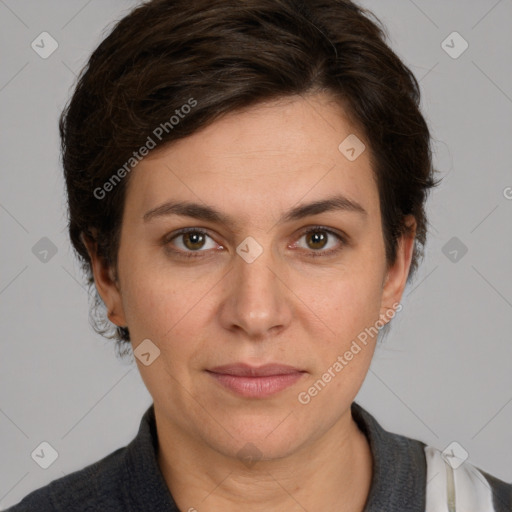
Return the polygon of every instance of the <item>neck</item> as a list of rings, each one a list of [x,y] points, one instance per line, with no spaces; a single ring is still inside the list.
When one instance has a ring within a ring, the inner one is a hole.
[[[159,416],[155,407],[159,442],[158,463],[172,496],[180,510],[201,512],[210,510],[239,511],[242,504],[244,511],[253,512],[264,510],[271,512],[286,510],[291,512],[309,510],[321,510],[325,512],[362,512],[371,486],[372,470],[372,456],[367,440],[353,419],[350,410],[321,438],[284,458],[259,461],[249,467],[244,466],[240,460],[225,456]]]

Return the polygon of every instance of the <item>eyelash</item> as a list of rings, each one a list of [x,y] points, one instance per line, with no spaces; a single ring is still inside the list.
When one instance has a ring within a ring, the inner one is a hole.
[[[300,234],[299,239],[312,232],[324,232],[335,237],[344,245],[347,243],[346,238],[340,234],[330,229],[320,226],[314,226],[305,230]],[[205,231],[198,228],[184,228],[168,237],[164,241],[164,245],[169,246],[172,241],[181,235],[189,233],[196,233],[213,238]],[[337,248],[323,251],[321,250],[312,250],[308,252],[307,257],[327,257],[336,254],[343,249],[339,247]],[[204,256],[200,254],[208,251],[183,251],[168,248],[169,251],[178,256],[186,259]]]

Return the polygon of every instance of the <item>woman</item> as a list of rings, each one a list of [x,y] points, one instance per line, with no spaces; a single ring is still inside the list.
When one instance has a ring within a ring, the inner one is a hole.
[[[115,330],[119,350],[132,346],[141,375],[153,399],[133,442],[98,462],[31,493],[13,511],[73,510],[236,511],[499,511],[512,510],[512,487],[461,460],[456,450],[444,455],[419,441],[384,431],[370,414],[354,402],[369,367],[380,332],[400,309],[403,290],[419,265],[428,224],[424,208],[429,189],[435,186],[428,128],[420,110],[417,80],[386,44],[381,29],[368,13],[349,1],[236,0],[152,0],[140,6],[119,22],[93,54],[60,121],[71,240]]]

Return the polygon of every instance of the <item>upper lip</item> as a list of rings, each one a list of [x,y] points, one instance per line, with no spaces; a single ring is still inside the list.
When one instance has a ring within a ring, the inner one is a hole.
[[[242,363],[234,363],[215,367],[208,370],[213,373],[231,375],[235,376],[256,377],[268,376],[283,375],[301,372],[303,371],[291,366],[273,363],[264,365],[257,367]]]

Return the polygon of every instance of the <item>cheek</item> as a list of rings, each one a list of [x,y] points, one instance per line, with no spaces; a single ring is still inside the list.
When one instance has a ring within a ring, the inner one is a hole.
[[[190,357],[197,351],[201,333],[208,321],[215,291],[215,283],[218,279],[211,275],[184,276],[184,271],[179,269],[159,268],[157,264],[142,266],[135,259],[125,269],[125,277],[123,285],[123,305],[127,322],[130,327],[131,340],[137,343],[147,338],[154,342],[171,364]]]
[[[353,400],[360,388],[368,371],[376,345],[378,331],[374,325],[379,318],[380,306],[380,289],[375,275],[368,275],[363,279],[352,274],[351,278],[339,280],[335,286],[331,284],[323,299],[315,301],[314,312],[322,319],[323,335],[316,334],[312,337],[310,349],[316,356],[312,360],[312,374],[302,387],[297,398],[299,404],[306,405],[304,411],[318,410],[320,415],[334,417],[339,413],[339,408],[345,407]],[[333,401],[339,405],[333,408]]]
[[[175,331],[179,331],[181,326],[190,322],[191,313],[194,309],[193,305],[197,302],[195,293],[172,286],[168,283],[164,283],[160,280],[152,280],[148,274],[142,279],[138,280],[126,287],[123,297],[127,321],[131,330],[135,330],[140,336],[152,338],[161,342],[172,336],[176,336]]]
[[[187,389],[193,389],[188,371],[191,361],[196,360],[201,351],[200,341],[203,321],[199,318],[201,308],[194,294],[187,294],[170,286],[166,286],[159,280],[153,280],[149,275],[146,278],[132,281],[127,287],[125,299],[126,305],[126,317],[130,330],[132,345],[134,349],[142,340],[149,339],[157,346],[160,352],[158,357],[147,367],[137,360],[140,374],[154,400],[165,402],[170,401],[175,402],[183,386]]]
[[[329,309],[324,316],[329,324],[329,330],[326,334],[327,343],[317,339],[314,344],[314,350],[318,357],[315,367],[315,379],[319,378],[326,382],[332,380],[331,393],[348,397],[359,388],[371,362],[377,339],[378,331],[372,328],[378,318],[379,310],[379,304],[371,290],[360,287],[352,288],[338,289],[339,299],[325,305]],[[334,372],[337,378],[330,378]]]
[[[339,321],[340,327],[346,326],[345,334],[350,340],[354,339],[367,328],[374,324],[378,320],[380,311],[381,291],[379,287],[375,285],[375,281],[369,281],[367,282],[360,282],[343,290],[343,304],[332,313]]]
[[[135,242],[136,236],[131,233],[123,233],[118,257],[121,282],[123,306],[127,322],[131,333],[137,333],[133,340],[137,337],[148,337],[162,335],[161,329],[165,328],[161,324],[166,317],[168,318],[168,330],[172,324],[172,320],[179,314],[180,298],[182,292],[169,277],[169,269],[163,268],[152,253],[156,249],[143,247]]]
[[[337,270],[320,278],[298,278],[293,289],[304,304],[302,311],[310,317],[315,315],[321,321],[320,325],[334,345],[341,345],[356,337],[365,328],[375,324],[379,317],[382,296],[381,275],[377,264],[372,266],[361,260],[357,263]]]

